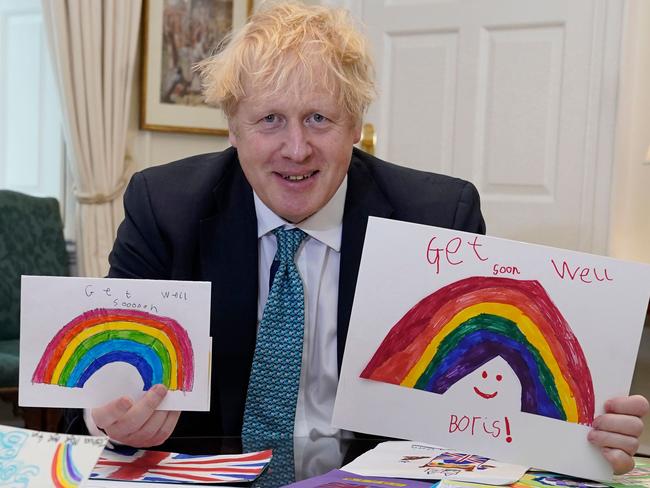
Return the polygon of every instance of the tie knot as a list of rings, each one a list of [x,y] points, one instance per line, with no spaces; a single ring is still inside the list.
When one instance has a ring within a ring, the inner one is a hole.
[[[306,236],[305,232],[297,228],[289,229],[278,228],[273,231],[276,237],[278,246],[276,256],[277,260],[284,263],[293,262],[295,254],[302,241]]]

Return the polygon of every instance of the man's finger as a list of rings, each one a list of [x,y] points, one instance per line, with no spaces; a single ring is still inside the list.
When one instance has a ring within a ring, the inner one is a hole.
[[[130,436],[123,439],[123,442],[134,447],[151,447],[161,444],[171,435],[181,412],[175,411],[156,411],[146,423],[136,432]]]
[[[105,405],[95,408],[91,410],[91,416],[97,427],[104,430],[106,429],[116,422],[126,414],[133,405],[133,401],[127,397],[121,397]]]
[[[648,401],[646,398],[640,395],[634,395],[627,397],[618,397],[607,400],[605,404],[605,411],[609,413],[613,413],[625,415],[630,415],[638,417],[642,417],[646,415],[650,408]]]
[[[639,437],[642,433],[644,428],[644,424],[642,419],[636,416],[616,414],[604,414],[593,420],[592,427],[598,430],[622,434],[635,437]]]
[[[136,432],[150,419],[165,396],[167,391],[163,385],[155,385],[136,403],[130,409],[120,420],[111,425],[109,435],[116,440],[124,439],[130,436]]]
[[[624,435],[618,433],[599,430],[591,430],[588,435],[588,440],[594,445],[605,448],[610,448],[615,450],[619,450],[631,456],[635,454],[639,446],[639,441],[637,437]]]
[[[122,439],[124,443],[134,447],[150,447],[155,445],[153,441],[157,435],[160,429],[164,424],[168,415],[168,411],[155,411],[140,428]]]
[[[179,418],[181,411],[169,411],[167,417],[165,421],[152,441],[152,445],[159,445],[166,441],[170,437],[174,430]]]
[[[632,470],[635,466],[634,459],[626,453],[618,449],[603,448],[602,451],[603,455],[608,461],[612,467],[614,474],[623,474]]]

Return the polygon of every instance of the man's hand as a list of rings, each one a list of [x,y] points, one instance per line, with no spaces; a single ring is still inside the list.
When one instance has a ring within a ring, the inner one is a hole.
[[[180,415],[180,411],[156,411],[156,409],[166,395],[167,391],[163,385],[158,384],[153,386],[138,402],[133,402],[129,397],[121,397],[101,407],[96,408],[91,411],[93,422],[112,439],[120,443],[139,448],[146,448],[162,444],[172,433]]]
[[[605,403],[605,414],[598,416],[592,423],[593,430],[589,432],[588,439],[591,443],[601,448],[604,456],[612,466],[615,474],[621,474],[629,471],[635,467],[633,457],[639,446],[639,439],[644,427],[644,423],[642,419],[649,411],[648,401],[645,397],[638,395],[614,398]]]

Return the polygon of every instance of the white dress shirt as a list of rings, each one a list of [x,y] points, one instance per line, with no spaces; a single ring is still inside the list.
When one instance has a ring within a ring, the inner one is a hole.
[[[258,326],[261,319],[269,292],[270,269],[277,249],[276,238],[272,231],[278,227],[291,228],[297,227],[308,234],[296,252],[295,262],[303,282],[305,298],[305,318],[302,363],[293,436],[300,437],[331,436],[340,434],[337,428],[330,427],[338,381],[337,346],[337,323],[339,274],[342,222],[347,186],[347,176],[335,194],[325,206],[314,215],[295,225],[288,222],[275,214],[254,194],[255,207],[257,216],[259,269]]]

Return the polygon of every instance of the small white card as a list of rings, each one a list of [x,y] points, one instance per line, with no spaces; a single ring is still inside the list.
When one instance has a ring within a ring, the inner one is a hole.
[[[405,441],[388,441],[380,444],[373,449],[363,454],[340,469],[364,476],[375,476],[430,480],[445,479],[495,485],[503,485],[515,483],[524,475],[528,468],[523,466],[499,462],[482,456],[472,455],[428,444]]]
[[[598,449],[586,440],[593,419],[602,413],[606,399],[628,394],[650,294],[650,266],[598,256],[421,225],[369,218],[332,424],[343,429],[423,441],[522,465],[529,465],[578,477],[603,480],[611,478],[612,470]]]
[[[211,285],[207,282],[23,276],[21,288],[21,320],[19,404],[25,406],[93,408],[125,395],[137,400],[154,384],[164,384],[169,391],[159,408],[163,410],[209,411],[211,340],[209,336]]]
[[[80,436],[36,431],[0,425],[0,482],[2,486],[20,487],[27,486],[50,487],[80,487],[88,478],[107,442],[107,437]]]

